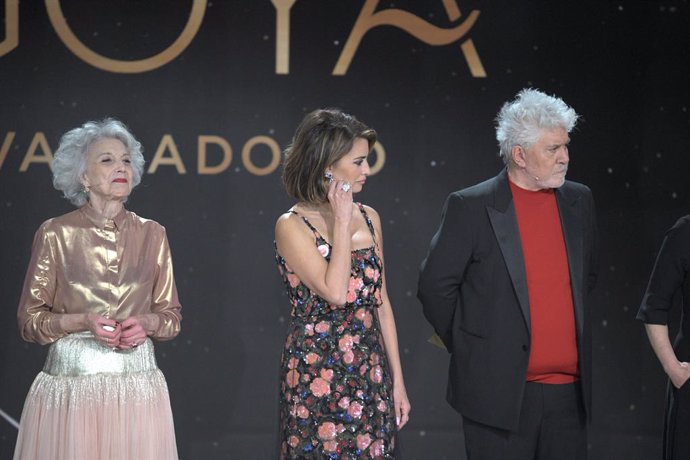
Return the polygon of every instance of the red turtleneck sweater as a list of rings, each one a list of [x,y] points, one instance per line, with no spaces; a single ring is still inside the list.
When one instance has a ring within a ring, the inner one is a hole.
[[[567,255],[559,213],[553,189],[534,191],[525,190],[510,182],[517,218],[525,264],[529,296],[531,327],[531,343],[527,377],[527,381],[551,384],[573,383],[579,378],[577,344],[571,286]]]

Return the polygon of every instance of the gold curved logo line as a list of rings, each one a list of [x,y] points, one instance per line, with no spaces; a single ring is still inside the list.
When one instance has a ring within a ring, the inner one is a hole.
[[[19,44],[18,23],[18,18],[19,14],[18,9],[18,0],[5,0],[5,36],[4,40],[0,42],[0,56],[4,55],[16,48]]]
[[[156,69],[170,62],[182,53],[191,42],[199,30],[206,10],[207,0],[194,0],[189,19],[178,38],[166,49],[160,53],[144,59],[129,61],[112,59],[96,53],[79,40],[68,25],[61,8],[60,0],[45,0],[46,6],[49,18],[55,30],[62,41],[74,54],[87,63],[99,69],[116,73],[142,73]]]
[[[380,172],[384,166],[386,159],[386,152],[384,147],[378,140],[374,145],[373,149],[376,153],[376,163],[370,166],[370,175],[374,175]]]
[[[391,9],[376,11],[379,0],[367,0],[360,13],[331,74],[341,76],[346,74],[350,64],[363,38],[371,29],[381,26],[392,26],[403,30],[424,43],[434,46],[449,44],[460,39],[469,32],[479,18],[480,10],[472,10],[465,20],[456,26],[451,28],[438,27],[407,11],[399,9]],[[460,11],[456,4],[447,3],[445,7],[452,22],[460,17]],[[463,46],[463,52],[474,60],[480,62],[471,42],[468,46]],[[476,65],[470,64],[474,76],[485,76],[483,69]],[[470,42],[471,38],[465,41]]]
[[[444,28],[436,26],[404,10],[394,10],[390,9],[381,11],[371,16],[371,21],[366,25],[370,28],[378,26],[387,25],[397,27],[407,32],[419,40],[431,45],[446,45],[458,40],[463,36],[468,33],[478,19],[480,12],[477,10],[473,10],[464,21],[455,27],[451,28]]]

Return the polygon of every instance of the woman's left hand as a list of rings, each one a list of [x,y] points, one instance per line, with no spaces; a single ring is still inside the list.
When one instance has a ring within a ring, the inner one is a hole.
[[[398,385],[394,384],[393,393],[393,401],[395,410],[397,430],[401,430],[409,420],[409,414],[411,410],[411,406],[407,396],[404,384],[400,384]]]
[[[121,327],[122,331],[120,337],[120,343],[118,348],[123,349],[128,349],[136,347],[145,341],[147,337],[145,330],[142,324],[142,319],[137,316],[132,316],[121,322]]]

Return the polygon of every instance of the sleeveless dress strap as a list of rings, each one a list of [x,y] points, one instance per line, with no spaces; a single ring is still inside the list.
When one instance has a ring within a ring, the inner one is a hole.
[[[363,204],[359,202],[355,202],[358,207],[371,233],[373,242],[378,249],[378,245],[375,230],[372,222],[365,209]]]
[[[365,210],[364,205],[359,202],[354,204],[356,204],[362,215],[371,233],[374,246],[378,249],[378,244],[375,229],[373,223]],[[327,243],[327,241],[313,225],[309,221],[306,217],[291,209],[289,212],[301,218],[303,222],[307,225],[317,238]]]
[[[289,212],[301,218],[303,222],[307,225],[314,234],[317,239],[322,239],[320,240],[326,241],[320,233],[309,221],[306,217],[291,209]]]

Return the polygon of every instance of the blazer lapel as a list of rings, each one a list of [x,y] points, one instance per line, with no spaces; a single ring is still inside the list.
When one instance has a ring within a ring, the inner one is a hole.
[[[569,267],[576,323],[578,336],[582,336],[584,317],[583,294],[583,274],[582,270],[583,266],[583,244],[582,221],[581,210],[579,204],[580,200],[580,196],[575,193],[566,185],[556,190],[556,196],[565,243]]]
[[[530,311],[526,273],[516,213],[509,187],[506,169],[496,177],[495,188],[495,198],[494,207],[487,205],[487,213],[500,248],[528,330],[531,333]]]

